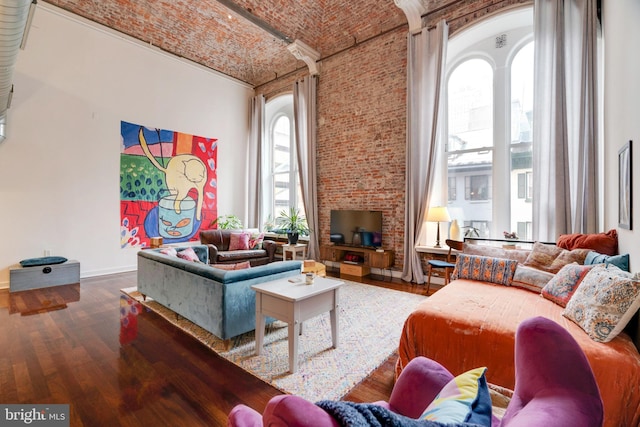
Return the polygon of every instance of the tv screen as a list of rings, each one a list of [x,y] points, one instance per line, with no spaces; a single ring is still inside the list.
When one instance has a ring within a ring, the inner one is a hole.
[[[332,243],[352,246],[375,247],[382,247],[382,211],[352,210],[332,210],[331,213],[330,239]]]

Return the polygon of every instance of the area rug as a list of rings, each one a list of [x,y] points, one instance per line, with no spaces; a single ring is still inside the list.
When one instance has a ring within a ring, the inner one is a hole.
[[[332,348],[330,321],[328,312],[304,322],[303,333],[299,341],[298,371],[292,375],[289,371],[287,328],[287,323],[276,321],[265,330],[264,348],[261,355],[255,356],[255,337],[252,331],[234,338],[231,346],[227,351],[223,341],[210,333],[149,298],[145,302],[135,287],[121,290],[126,294],[196,338],[221,356],[284,392],[301,396],[313,402],[323,399],[337,400],[341,398],[388,358],[397,348],[404,321],[417,304],[424,300],[424,296],[346,281],[340,293],[339,345],[337,349]]]

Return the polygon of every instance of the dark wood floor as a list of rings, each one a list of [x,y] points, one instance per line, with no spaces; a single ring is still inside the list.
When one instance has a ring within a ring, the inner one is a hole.
[[[143,311],[137,318],[137,333],[134,338],[121,331],[119,289],[136,285],[136,272],[84,279],[79,284],[10,294],[5,290],[0,291],[0,403],[41,404],[70,403],[71,426],[154,426],[161,425],[184,426],[226,426],[228,411],[241,402],[262,412],[269,399],[280,392],[217,355],[152,312]],[[393,367],[395,360],[393,356],[343,399],[359,402],[387,399],[393,385]],[[425,295],[424,286],[366,278],[358,281]]]

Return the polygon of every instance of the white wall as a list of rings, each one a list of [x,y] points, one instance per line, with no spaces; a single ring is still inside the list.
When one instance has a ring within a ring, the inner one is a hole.
[[[605,169],[605,229],[617,228],[619,236],[620,253],[631,253],[631,270],[635,272],[640,270],[640,194],[640,59],[637,49],[640,44],[640,2],[636,0],[604,0],[603,5],[603,29],[605,49],[604,107]],[[618,228],[618,168],[617,161],[619,149],[629,140],[633,140],[633,214],[632,219],[633,231]]]
[[[50,5],[39,2],[25,51],[20,51],[14,75],[15,92],[8,117],[7,138],[0,146],[0,230],[2,237],[0,252],[0,287],[8,286],[10,268],[22,259],[44,255],[44,251],[80,261],[82,277],[136,269],[136,249],[120,249],[119,171],[120,153],[120,120],[218,139],[218,213],[243,213],[245,209],[245,166],[249,103],[253,91],[249,86],[169,55],[66,13]]]

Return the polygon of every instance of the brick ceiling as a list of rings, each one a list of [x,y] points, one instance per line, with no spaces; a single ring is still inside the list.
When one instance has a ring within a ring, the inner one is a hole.
[[[124,0],[46,0],[46,2],[111,28],[162,49],[248,83],[255,87],[307,65],[297,59],[286,49],[290,41],[299,39],[319,52],[324,58],[377,35],[407,23],[404,13],[390,0]],[[431,3],[441,3],[452,0],[431,0]],[[270,28],[276,31],[268,31],[263,28]]]

